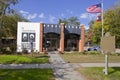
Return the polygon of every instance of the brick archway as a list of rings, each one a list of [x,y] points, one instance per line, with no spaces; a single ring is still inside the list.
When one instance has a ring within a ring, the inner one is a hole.
[[[65,51],[78,51],[79,49],[79,41],[80,35],[74,34],[69,34],[65,35]]]
[[[41,39],[40,46],[40,50],[42,53],[43,45],[43,41],[42,37],[43,39],[43,34],[49,32],[57,33],[60,34],[60,38],[59,39],[60,41],[59,46],[59,50],[62,52],[64,52],[65,48],[65,38],[66,36],[64,35],[68,34],[72,34],[70,33],[79,35],[78,40],[76,41],[78,45],[77,46],[78,51],[81,52],[84,50],[84,25],[78,26],[79,27],[75,26],[65,26],[63,22],[62,24],[58,25],[50,24],[46,25],[48,24],[41,24],[40,28],[41,27],[40,29],[42,29],[40,32],[40,39],[41,37],[40,41]]]
[[[60,38],[60,34],[52,33],[44,33],[43,38],[43,49],[50,51],[53,51],[56,50],[54,51],[58,50],[59,46]]]

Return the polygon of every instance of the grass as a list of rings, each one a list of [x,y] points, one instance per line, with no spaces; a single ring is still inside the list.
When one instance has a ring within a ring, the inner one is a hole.
[[[105,56],[102,54],[91,54],[87,55],[79,53],[75,52],[77,53],[73,52],[75,53],[69,53],[61,54],[61,56],[66,62],[75,63],[103,63],[104,61]],[[120,56],[116,55],[110,55],[108,56],[109,62],[114,62],[112,63],[119,62],[120,62]]]
[[[16,63],[14,64],[23,63],[48,63],[49,62],[49,58],[44,56],[43,57],[41,56],[36,57],[28,55],[0,55],[0,64],[9,64]]]
[[[9,69],[0,69],[0,80],[55,80],[53,75],[53,71],[50,69],[13,69],[15,70]]]
[[[90,68],[79,68],[77,69],[80,73],[82,76],[86,78],[86,80],[120,80],[120,67],[113,67],[108,69],[108,75],[105,75],[103,72],[103,68],[101,67],[90,67],[92,68],[88,67]]]

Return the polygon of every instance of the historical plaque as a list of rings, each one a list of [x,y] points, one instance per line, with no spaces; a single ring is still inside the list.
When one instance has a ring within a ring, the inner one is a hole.
[[[107,32],[105,36],[101,38],[101,46],[100,44],[101,48],[101,52],[102,51],[106,53],[111,52],[115,52],[115,36],[112,36],[108,33]]]

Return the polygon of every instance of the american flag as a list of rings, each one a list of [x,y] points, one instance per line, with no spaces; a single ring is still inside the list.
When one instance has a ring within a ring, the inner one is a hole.
[[[101,3],[99,4],[93,5],[87,8],[86,11],[90,13],[101,13],[102,12],[101,9]]]

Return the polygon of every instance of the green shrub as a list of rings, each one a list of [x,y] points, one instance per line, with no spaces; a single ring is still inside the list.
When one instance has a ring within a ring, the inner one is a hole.
[[[28,52],[29,51],[25,48],[23,48],[22,51],[22,53],[27,54]]]
[[[97,51],[89,51],[87,52],[86,53],[86,54],[91,55],[97,55],[101,53]]]
[[[8,45],[5,47],[0,46],[0,52],[3,54],[12,54],[16,52],[16,45]]]
[[[15,53],[17,48],[16,45],[11,45],[9,46],[12,53]]]
[[[11,54],[11,50],[10,47],[3,47],[2,49],[1,47],[1,52],[4,54]]]

